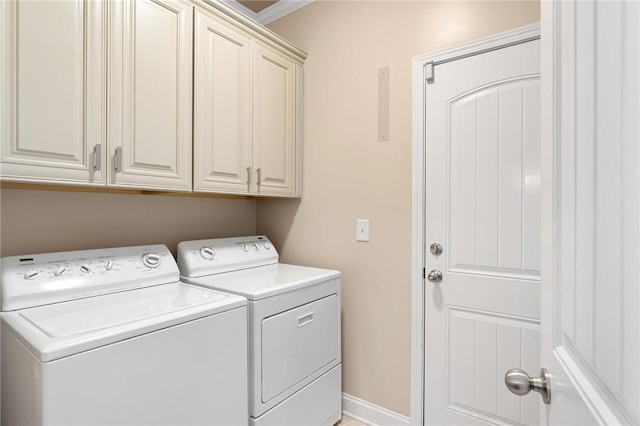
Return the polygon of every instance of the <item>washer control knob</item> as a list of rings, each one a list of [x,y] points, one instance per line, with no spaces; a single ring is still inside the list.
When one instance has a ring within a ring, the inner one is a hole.
[[[259,249],[258,245],[257,245],[255,242],[252,246],[255,251],[258,251]]]
[[[107,271],[112,270],[115,265],[115,264],[114,260],[110,259],[105,263],[104,267]]]
[[[39,275],[39,271],[35,270],[29,270],[25,272],[24,277],[25,280],[30,280],[35,278]]]
[[[215,251],[210,247],[203,247],[200,249],[200,253],[202,257],[206,259],[211,260],[213,259],[215,255]]]
[[[242,249],[244,252],[248,252],[249,248],[249,245],[248,244],[244,244],[242,245]]]
[[[90,273],[91,271],[91,270],[88,265],[85,264],[80,267],[80,271],[84,273]]]
[[[145,266],[149,268],[156,268],[160,265],[161,261],[161,259],[159,255],[154,253],[148,253],[142,256],[142,261]]]
[[[55,269],[54,274],[54,276],[58,277],[59,276],[63,274],[66,270],[67,269],[66,266],[62,265]]]
[[[263,246],[266,250],[270,250],[272,247],[270,243],[269,242],[265,242],[263,245]]]

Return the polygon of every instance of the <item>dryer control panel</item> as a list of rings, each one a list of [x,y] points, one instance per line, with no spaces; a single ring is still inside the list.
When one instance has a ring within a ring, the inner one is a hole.
[[[234,271],[261,266],[278,263],[279,257],[276,249],[265,235],[254,236],[212,239],[181,242],[178,246],[178,264],[182,277],[196,277]]]
[[[2,311],[10,311],[132,289],[170,283],[179,281],[179,271],[176,263],[167,247],[163,245],[142,246],[76,251],[7,257],[1,259],[1,291],[0,295]]]

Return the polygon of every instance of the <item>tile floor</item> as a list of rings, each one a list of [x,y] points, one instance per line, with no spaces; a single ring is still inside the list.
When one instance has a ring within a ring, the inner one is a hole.
[[[342,420],[336,425],[341,426],[367,426],[367,424],[358,421],[352,418],[343,415]]]

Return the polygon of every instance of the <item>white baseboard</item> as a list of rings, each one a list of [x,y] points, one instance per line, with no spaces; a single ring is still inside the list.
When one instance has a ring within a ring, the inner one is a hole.
[[[360,422],[373,426],[389,426],[410,425],[410,418],[400,414],[347,394],[343,392],[342,397],[342,410],[343,414]]]

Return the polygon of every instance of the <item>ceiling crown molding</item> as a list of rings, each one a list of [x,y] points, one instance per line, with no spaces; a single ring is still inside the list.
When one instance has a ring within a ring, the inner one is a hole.
[[[266,25],[294,11],[311,3],[314,0],[281,0],[274,4],[257,13],[252,11],[235,0],[224,0],[225,3],[239,12],[259,23],[263,25]]]

